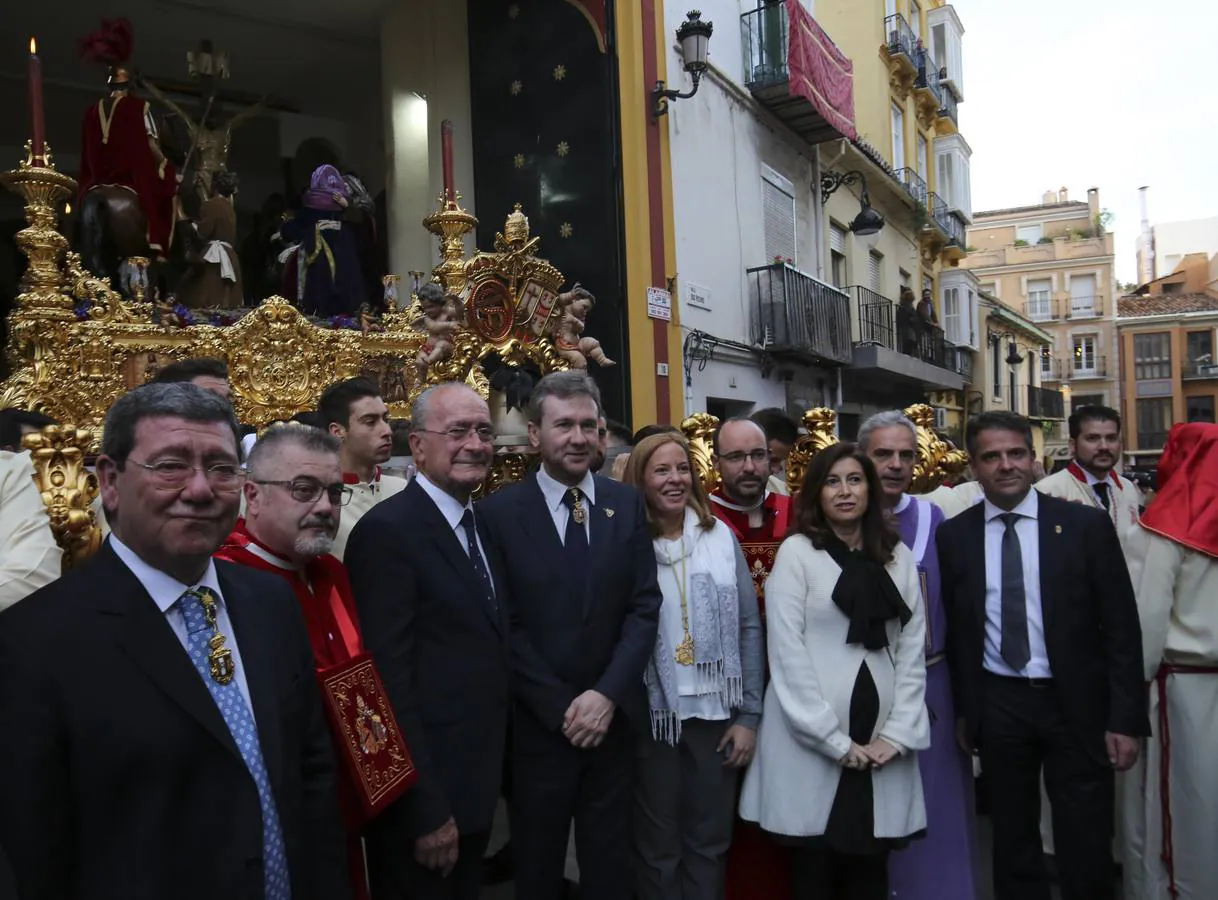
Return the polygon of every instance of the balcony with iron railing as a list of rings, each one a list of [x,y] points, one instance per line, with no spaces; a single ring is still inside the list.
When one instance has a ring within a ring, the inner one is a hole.
[[[1212,354],[1205,354],[1205,361],[1193,360],[1185,362],[1182,367],[1182,379],[1187,380],[1218,379],[1218,364],[1212,362]]]
[[[852,360],[850,298],[846,293],[814,278],[785,263],[746,269],[750,293],[752,342],[775,354],[789,354],[812,361],[823,363],[847,364]]]
[[[847,86],[845,101],[832,100],[841,93],[839,85],[826,84],[827,74],[839,71],[850,63],[802,6],[795,6],[797,22],[791,23],[787,3],[773,0],[756,0],[756,8],[741,14],[742,42],[745,86],[759,103],[810,144],[845,138],[855,139],[852,90]],[[797,57],[790,57],[793,29],[796,36]]]
[[[1105,309],[1103,296],[1098,294],[1073,296],[1063,302],[1064,315],[1066,319],[1079,320],[1102,317]]]
[[[918,40],[905,18],[900,13],[885,17],[884,26],[886,38],[885,49],[890,60],[896,63],[899,59],[901,67],[908,67],[912,74],[916,75],[917,69],[917,59],[916,54]]]
[[[926,92],[936,111],[942,108],[944,91],[940,83],[941,70],[928,49],[919,45],[915,50],[915,56],[917,67],[917,73],[914,86],[917,90]]]
[[[1108,377],[1106,357],[1089,355],[1075,355],[1056,361],[1056,369],[1058,380],[1067,381],[1074,381],[1094,379],[1102,379]]]
[[[941,91],[942,101],[939,111],[939,119],[937,128],[938,134],[945,134],[954,133],[958,128],[959,123],[958,100],[953,91],[944,86]]]
[[[1030,384],[1027,388],[1027,417],[1034,419],[1054,419],[1059,420],[1065,418],[1065,405],[1063,396],[1059,391]]]
[[[902,168],[894,171],[894,176],[908,195],[920,205],[926,206],[929,189],[923,178],[914,168]]]
[[[948,244],[963,248],[966,244],[966,226],[959,213],[951,209],[948,203],[935,192],[929,192],[928,197],[927,208],[930,216],[946,237]]]
[[[944,389],[959,389],[963,386],[958,377],[972,378],[972,354],[964,348],[957,348],[946,340],[943,329],[937,325],[925,322],[912,313],[913,320],[898,325],[898,303],[869,288],[856,285],[847,288],[854,310],[855,369],[882,369],[890,376],[899,374],[927,385],[936,385]],[[920,369],[901,362],[901,356],[926,364]],[[895,355],[884,356],[880,351]]]
[[[1025,298],[1022,308],[1023,314],[1031,321],[1035,323],[1042,323],[1062,320],[1064,316],[1062,310],[1063,306],[1062,301],[1046,296]]]
[[[974,360],[973,350],[968,347],[956,345],[946,342],[946,367],[960,375],[965,379],[966,383],[971,383],[973,378]]]

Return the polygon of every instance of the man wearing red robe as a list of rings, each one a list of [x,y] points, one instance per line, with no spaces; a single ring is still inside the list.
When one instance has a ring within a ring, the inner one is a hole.
[[[87,110],[83,120],[80,163],[78,205],[93,187],[108,185],[124,187],[134,192],[147,221],[149,246],[157,256],[167,255],[172,235],[174,220],[174,198],[178,185],[177,173],[161,152],[158,134],[149,103],[130,94],[130,73],[124,65],[114,65],[111,69],[109,94]]]
[[[728,419],[721,425],[714,439],[715,462],[721,485],[711,494],[712,512],[731,528],[742,548],[754,580],[764,621],[764,587],[780,544],[787,532],[791,516],[791,498],[766,490],[770,473],[770,458],[766,435],[761,426],[748,419]],[[754,824],[738,820],[727,859],[726,900],[789,900],[791,894],[788,851],[771,840]]]
[[[291,424],[274,426],[264,434],[251,452],[245,489],[246,513],[215,557],[278,574],[291,584],[301,605],[319,674],[348,662],[362,653],[357,614],[345,567],[329,553],[339,524],[340,508],[351,493],[343,483],[337,439],[315,428]],[[364,818],[350,784],[339,783],[348,832],[348,857],[353,899],[369,900],[359,830]]]

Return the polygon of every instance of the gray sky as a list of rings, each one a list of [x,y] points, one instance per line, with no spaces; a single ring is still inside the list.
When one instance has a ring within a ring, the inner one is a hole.
[[[1088,187],[1099,187],[1101,205],[1114,214],[1117,278],[1132,282],[1136,276],[1135,240],[1141,225],[1137,187],[1149,184],[1150,223],[1218,216],[1218,78],[1215,74],[1213,42],[1218,35],[1218,5],[1212,0],[1028,0],[1014,4],[991,0],[953,0],[964,27],[964,101],[960,106],[960,131],[972,147],[971,174],[973,210],[1036,204],[1044,191],[1068,186],[1071,199],[1085,200]]]

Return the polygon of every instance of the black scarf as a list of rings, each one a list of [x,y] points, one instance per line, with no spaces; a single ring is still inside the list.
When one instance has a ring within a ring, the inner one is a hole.
[[[899,618],[902,627],[909,621],[912,615],[885,567],[874,560],[861,550],[852,550],[834,534],[824,538],[824,548],[842,570],[832,594],[833,602],[850,621],[846,644],[861,644],[867,651],[876,650],[889,646],[885,624],[890,619]]]

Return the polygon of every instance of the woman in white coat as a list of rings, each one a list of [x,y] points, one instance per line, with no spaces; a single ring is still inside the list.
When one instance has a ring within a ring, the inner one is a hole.
[[[740,814],[793,846],[793,900],[886,900],[888,853],[925,830],[926,818],[916,752],[929,746],[929,722],[925,702],[925,619],[915,562],[883,515],[880,482],[871,461],[852,444],[839,444],[818,453],[810,465],[797,501],[795,533],[782,544],[766,586],[770,683],[766,693],[755,761],[745,777]]]

